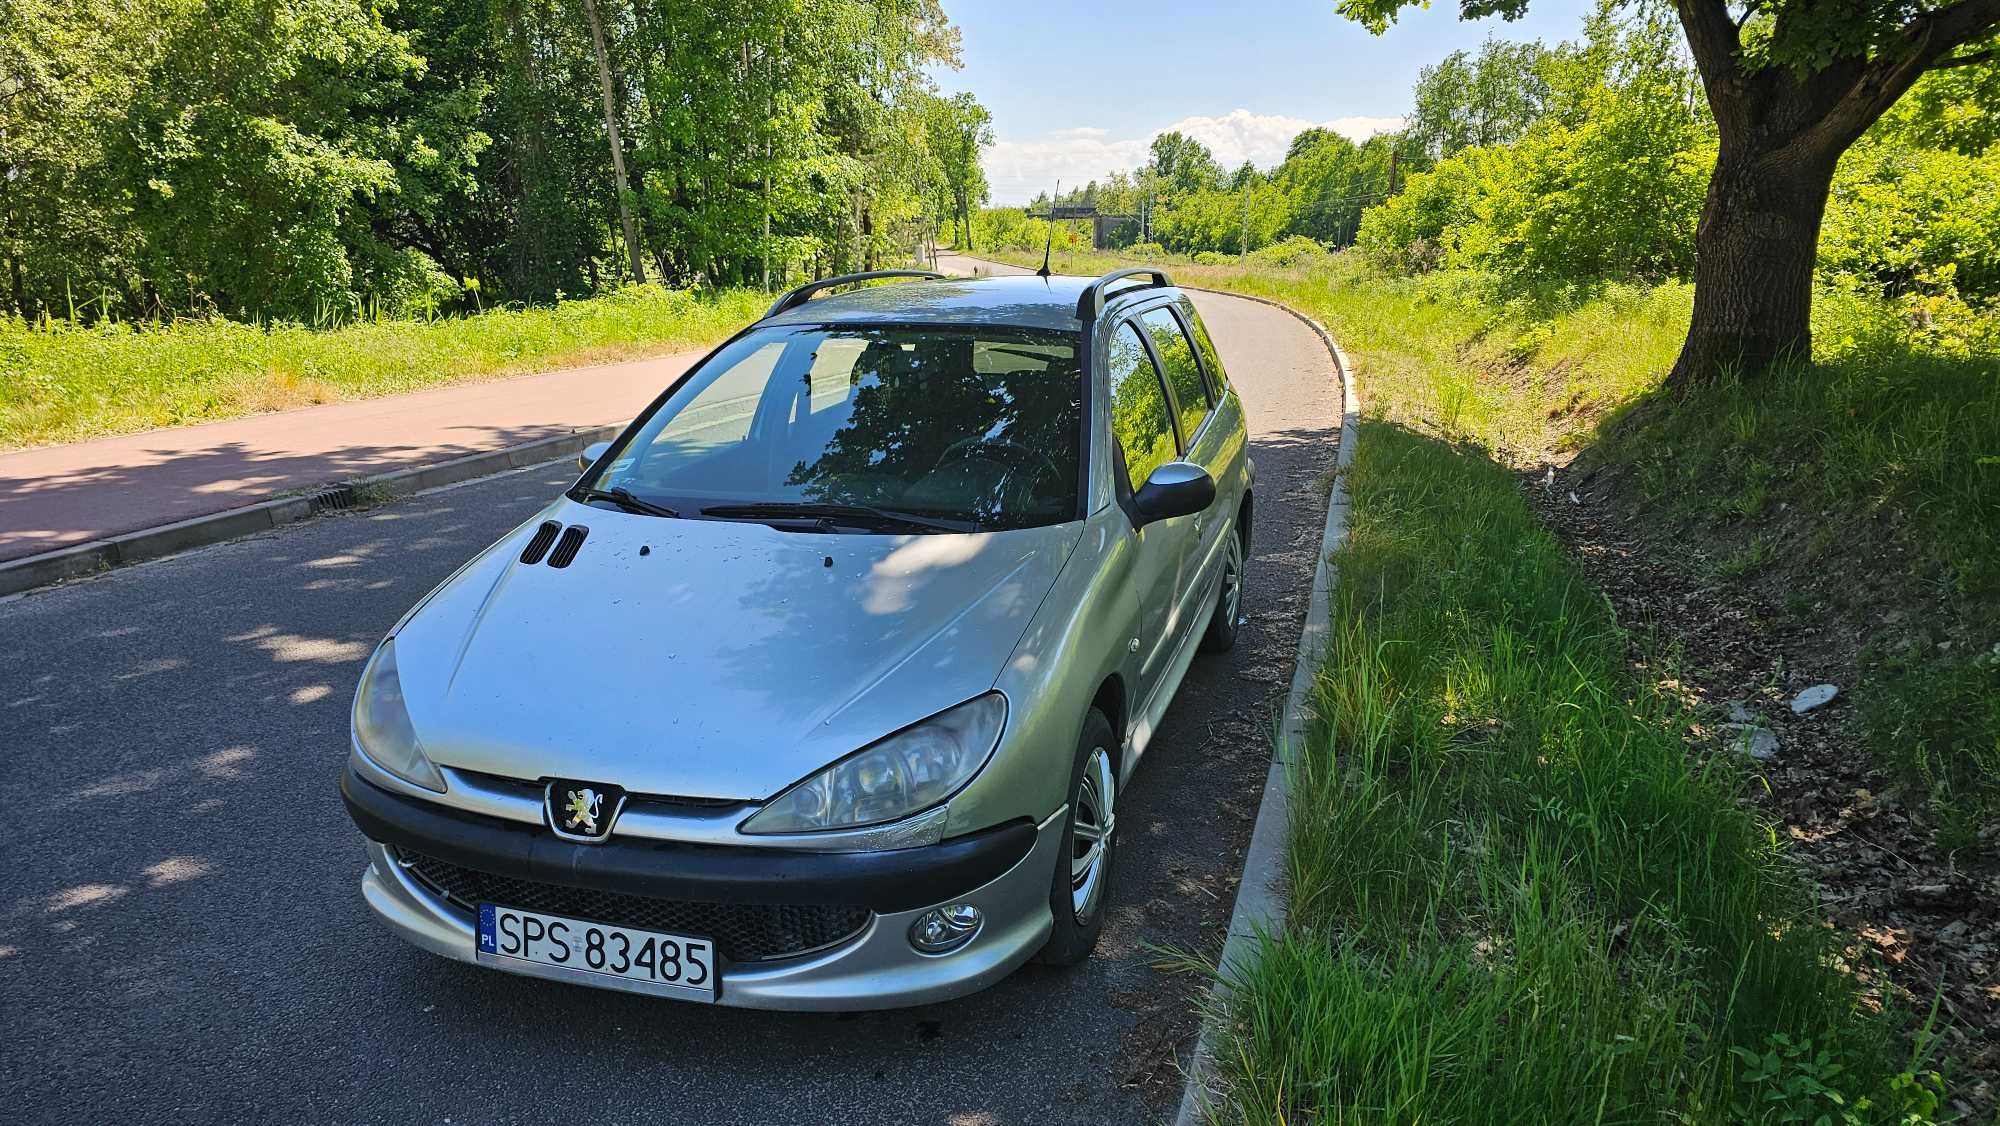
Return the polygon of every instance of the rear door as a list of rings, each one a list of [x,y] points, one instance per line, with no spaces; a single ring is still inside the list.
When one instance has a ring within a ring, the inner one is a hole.
[[[1143,329],[1165,379],[1183,459],[1204,467],[1223,489],[1230,478],[1225,471],[1230,448],[1223,427],[1210,424],[1215,415],[1213,398],[1192,340],[1170,306],[1163,305],[1141,312],[1135,319]],[[1186,524],[1182,558],[1176,572],[1177,605],[1172,614],[1176,637],[1184,630],[1205,628],[1207,623],[1201,612],[1207,605],[1211,579],[1219,573],[1224,536],[1228,534],[1232,509],[1224,495],[1205,511],[1173,523]]]
[[[1139,328],[1131,321],[1120,322],[1107,341],[1106,366],[1114,467],[1120,501],[1130,511],[1131,498],[1158,466],[1179,457],[1180,448],[1164,381]],[[1135,558],[1129,575],[1139,606],[1135,700],[1148,701],[1171,662],[1172,642],[1180,633],[1178,586],[1181,568],[1192,534],[1192,522],[1185,518],[1151,523],[1135,530]]]

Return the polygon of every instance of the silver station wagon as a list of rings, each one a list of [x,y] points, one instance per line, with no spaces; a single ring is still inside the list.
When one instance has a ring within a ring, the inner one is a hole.
[[[1072,965],[1091,953],[1107,914],[1121,794],[1197,650],[1226,650],[1234,642],[1253,504],[1242,410],[1192,303],[1159,271],[1121,270],[1097,279],[1035,276],[951,280],[910,271],[852,275],[798,288],[679,379],[611,443],[585,451],[583,476],[556,501],[459,569],[405,615],[368,661],[354,703],[344,802],[369,843],[363,897],[398,934],[427,951],[504,971],[703,1002],[781,1009],[860,1009],[928,1003],[985,988],[1031,958]],[[894,277],[902,280],[816,297],[827,288]]]

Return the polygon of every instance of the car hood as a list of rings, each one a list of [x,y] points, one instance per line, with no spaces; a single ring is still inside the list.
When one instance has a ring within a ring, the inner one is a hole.
[[[437,764],[521,779],[555,777],[620,785],[631,792],[715,799],[763,799],[878,738],[989,689],[1069,556],[1082,524],[965,535],[848,535],[787,533],[757,523],[653,518],[581,505],[564,499],[473,560],[410,615],[395,634],[399,669],[413,724],[428,756]],[[523,546],[543,519],[590,529],[582,548],[565,568],[519,562]]]

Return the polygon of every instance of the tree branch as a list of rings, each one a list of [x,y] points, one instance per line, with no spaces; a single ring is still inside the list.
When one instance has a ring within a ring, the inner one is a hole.
[[[1737,79],[1741,76],[1739,27],[1728,13],[1726,0],[1675,0],[1675,6],[1697,66],[1706,84],[1712,87],[1720,83]]]
[[[2000,49],[1989,49],[1968,54],[1951,56],[1933,63],[1931,69],[1938,70],[1977,65],[2000,58]]]
[[[1792,147],[1811,152],[1838,154],[1853,142],[1929,69],[1948,58],[1960,46],[2000,25],[2000,0],[1963,0],[1914,18],[1895,38],[1895,42],[1870,60],[1844,96],[1820,122],[1799,137]],[[1976,56],[1966,56],[1968,60],[1979,61]]]

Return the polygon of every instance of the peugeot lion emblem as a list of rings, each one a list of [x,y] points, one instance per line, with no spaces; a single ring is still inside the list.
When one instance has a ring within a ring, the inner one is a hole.
[[[570,779],[554,779],[547,782],[545,805],[547,825],[560,837],[584,843],[601,843],[608,839],[626,798],[625,791],[614,785]]]
[[[567,790],[565,810],[568,816],[565,822],[565,828],[591,836],[598,836],[597,819],[602,803],[602,795],[588,787]]]

